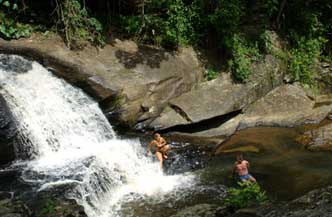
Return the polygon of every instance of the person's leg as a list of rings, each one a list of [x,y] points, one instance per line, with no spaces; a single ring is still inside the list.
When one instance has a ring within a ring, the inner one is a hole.
[[[251,175],[249,175],[249,179],[248,180],[252,182],[256,182],[256,179]]]
[[[156,154],[157,159],[159,160],[161,169],[163,169],[163,154],[161,152],[157,151]]]
[[[166,146],[162,147],[161,152],[162,150],[163,158],[166,159],[168,158],[167,153],[170,149],[170,146],[168,145],[164,145]]]

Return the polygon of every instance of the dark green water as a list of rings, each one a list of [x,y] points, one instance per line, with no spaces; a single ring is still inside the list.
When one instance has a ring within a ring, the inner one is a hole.
[[[232,176],[232,170],[236,155],[240,151],[244,153],[244,157],[251,162],[250,172],[255,176],[259,183],[269,196],[271,200],[289,200],[300,196],[311,190],[332,184],[332,152],[312,152],[305,149],[302,145],[297,142],[298,137],[302,134],[305,128],[279,128],[265,127],[263,128],[251,128],[238,132],[234,135],[218,149],[219,154],[209,158],[209,153],[205,153],[192,146],[181,149],[181,146],[174,154],[175,160],[168,165],[171,172],[175,173],[192,172],[197,178],[197,184],[191,189],[186,189],[186,191],[172,192],[163,199],[158,202],[158,198],[142,199],[123,203],[122,209],[124,216],[155,216],[155,213],[159,213],[158,216],[170,216],[176,213],[183,208],[205,203],[222,205],[224,200],[227,187],[236,185],[236,178]]]
[[[232,179],[232,167],[234,163],[237,150],[243,150],[245,158],[250,161],[251,165],[250,172],[257,178],[259,182],[271,197],[278,200],[288,200],[299,196],[313,189],[332,184],[332,171],[331,167],[332,161],[332,152],[312,152],[307,150],[300,144],[296,140],[303,129],[285,128],[266,128],[252,128],[238,132],[222,145],[223,152],[213,158],[202,172],[202,179],[208,181],[216,183],[224,183],[231,186],[234,182]],[[249,152],[245,151],[252,150]]]

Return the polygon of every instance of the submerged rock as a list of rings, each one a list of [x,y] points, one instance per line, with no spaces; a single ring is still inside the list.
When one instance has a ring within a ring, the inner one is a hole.
[[[304,145],[308,150],[315,151],[332,151],[332,123],[329,123],[329,124],[321,126],[316,129],[312,129],[307,131],[301,136],[297,140]]]
[[[0,95],[0,166],[4,164],[6,164],[14,160],[15,158],[15,152],[13,142],[13,140],[16,134],[17,130],[14,119],[10,111],[4,98]]]

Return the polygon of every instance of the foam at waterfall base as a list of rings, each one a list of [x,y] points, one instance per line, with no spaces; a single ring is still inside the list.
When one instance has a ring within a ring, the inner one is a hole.
[[[64,185],[72,186],[66,193],[68,197],[75,199],[79,204],[83,205],[89,217],[107,217],[120,215],[121,204],[123,199],[135,200],[136,196],[145,197],[156,197],[160,198],[172,191],[191,188],[195,181],[195,176],[190,173],[170,176],[165,176],[159,168],[159,164],[150,157],[145,156],[145,151],[138,139],[125,140],[117,138],[116,134],[98,106],[98,104],[80,90],[55,77],[46,69],[36,62],[32,62],[32,69],[28,68],[19,72],[11,71],[16,68],[0,67],[0,92],[8,102],[11,109],[19,124],[21,142],[25,148],[17,150],[28,152],[29,159],[22,159],[27,162],[21,177],[27,182],[36,185],[40,191]],[[0,55],[0,59],[7,58],[3,63],[30,62],[21,57],[10,55]]]

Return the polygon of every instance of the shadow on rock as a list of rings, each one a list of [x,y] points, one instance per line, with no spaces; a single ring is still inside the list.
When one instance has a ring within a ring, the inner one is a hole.
[[[138,64],[142,64],[147,65],[152,68],[159,68],[162,61],[166,61],[170,58],[169,57],[170,54],[165,51],[158,49],[145,46],[138,46],[138,50],[135,52],[130,52],[122,50],[116,50],[115,55],[124,66],[129,69],[135,68]]]

